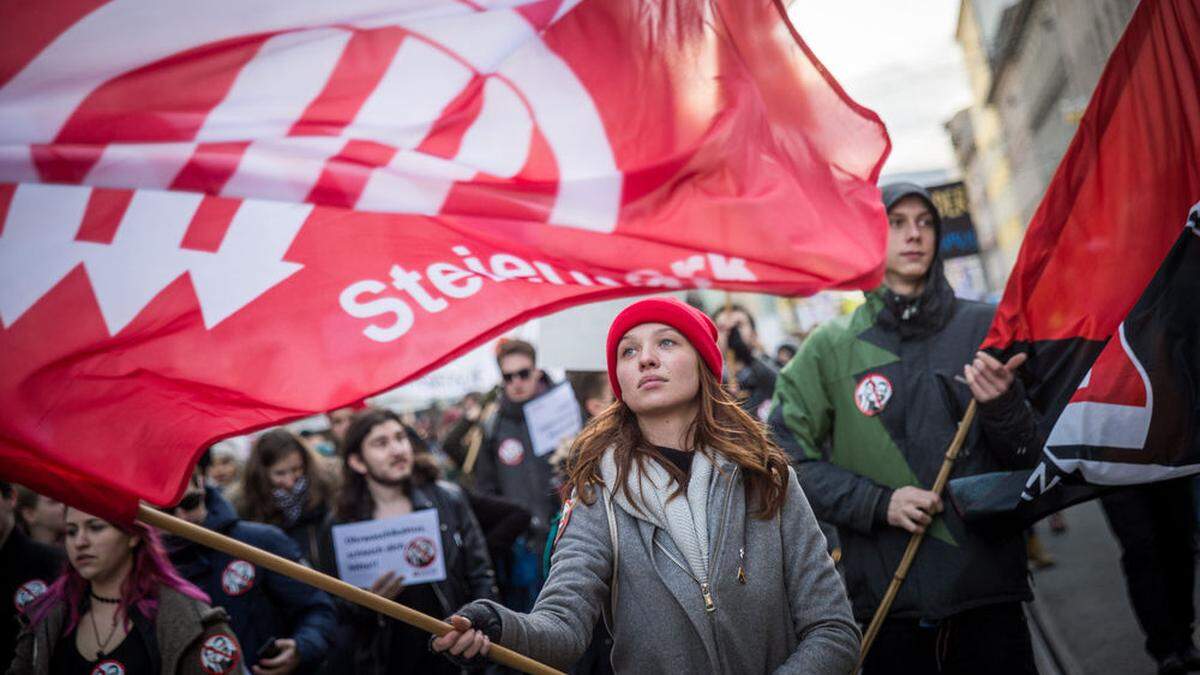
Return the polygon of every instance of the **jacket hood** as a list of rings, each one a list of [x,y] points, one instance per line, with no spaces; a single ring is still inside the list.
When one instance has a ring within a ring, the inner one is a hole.
[[[893,292],[884,284],[877,290],[885,305],[878,319],[886,328],[897,332],[904,338],[919,337],[937,332],[946,325],[954,309],[954,293],[945,276],[940,247],[942,224],[942,219],[929,191],[922,186],[909,182],[897,182],[881,186],[882,201],[888,211],[905,197],[915,196],[923,200],[933,215],[935,230],[934,255],[927,272],[924,290],[916,297],[903,296]]]

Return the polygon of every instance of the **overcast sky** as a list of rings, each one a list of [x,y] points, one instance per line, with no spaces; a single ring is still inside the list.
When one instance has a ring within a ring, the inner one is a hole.
[[[958,174],[950,142],[942,126],[954,113],[970,104],[970,91],[960,49],[954,39],[959,0],[917,0],[909,3],[891,0],[795,0],[788,11],[795,26],[818,57],[854,99],[877,112],[886,124],[894,145],[883,175],[932,170]]]

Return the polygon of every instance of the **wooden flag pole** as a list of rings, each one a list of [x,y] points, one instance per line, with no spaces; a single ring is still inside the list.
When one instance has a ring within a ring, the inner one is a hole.
[[[359,605],[396,619],[430,633],[441,636],[453,629],[449,624],[373,593],[279,556],[270,553],[141,504],[139,506],[137,519],[148,525],[242,559],[310,585]],[[534,675],[562,675],[562,673],[521,654],[493,643],[488,657],[500,664]]]
[[[856,671],[860,670],[888,612],[913,562],[916,553],[924,537],[924,532],[917,532],[912,535],[892,580],[864,636],[859,659]],[[931,490],[940,496],[948,480],[955,461],[968,433],[976,413],[977,401],[972,398],[946,453],[945,458]]]

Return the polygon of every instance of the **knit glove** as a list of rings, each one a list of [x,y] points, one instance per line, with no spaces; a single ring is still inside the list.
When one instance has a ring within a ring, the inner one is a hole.
[[[459,609],[455,614],[463,617],[470,621],[472,628],[480,631],[493,643],[498,643],[501,635],[502,625],[498,612],[490,605],[481,601],[473,601]],[[458,667],[475,672],[483,670],[490,662],[489,658],[480,654],[468,659],[451,653],[447,650],[439,653]],[[433,640],[437,637],[431,636],[429,643],[430,650],[434,651],[432,646]]]

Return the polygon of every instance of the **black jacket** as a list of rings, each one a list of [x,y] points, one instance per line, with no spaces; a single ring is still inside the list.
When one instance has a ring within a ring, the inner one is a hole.
[[[61,550],[32,540],[15,524],[0,550],[0,600],[3,604],[3,612],[0,616],[0,666],[5,667],[13,660],[15,640],[24,623],[24,610],[54,582],[64,569],[66,558]]]
[[[439,481],[433,484],[413,487],[411,497],[413,510],[436,509],[440,527],[447,579],[430,585],[436,599],[443,619],[468,602],[478,599],[497,599],[495,578],[484,537],[463,490],[455,484]],[[353,673],[377,673],[394,672],[415,655],[393,654],[396,632],[405,629],[398,621],[385,618],[370,610],[339,600],[338,607],[342,647],[339,661]],[[323,531],[319,570],[334,576],[338,575],[332,537],[332,526],[340,523],[330,517]],[[435,664],[450,664],[439,657],[431,661]],[[396,600],[404,605],[406,589]]]
[[[229,613],[231,626],[248,654],[249,666],[255,662],[254,655],[271,637],[296,639],[303,672],[312,671],[325,658],[335,621],[334,608],[330,596],[316,588],[199,544],[169,536],[167,541],[170,558],[182,575],[209,594],[213,605],[222,607]],[[301,555],[294,542],[275,526],[240,520],[229,503],[216,489],[208,487],[205,502],[208,513],[204,527],[293,561],[300,561]]]
[[[856,617],[868,621],[883,597],[910,538],[909,532],[886,524],[887,507],[894,489],[907,485],[930,489],[942,464],[947,447],[972,397],[967,386],[954,379],[973,358],[993,319],[993,307],[956,298],[936,262],[925,292],[916,302],[895,296],[885,286],[867,295],[867,302],[849,317],[824,325],[814,333],[780,375],[770,422],[777,440],[794,458],[799,479],[818,517],[838,527],[844,574]],[[938,620],[976,606],[1030,599],[1024,540],[1020,533],[999,534],[966,525],[947,501],[945,512],[933,521],[889,616]],[[1018,380],[1004,397],[979,407],[978,417],[953,468],[953,478],[1022,466],[1037,457],[1036,421]],[[874,408],[864,387],[874,381],[882,387]]]
[[[503,397],[495,415],[484,423],[485,435],[476,461],[475,476],[475,490],[481,493],[498,495],[515,502],[531,513],[530,530],[532,550],[540,551],[549,528],[550,521],[561,505],[553,486],[553,471],[549,463],[550,452],[540,457],[534,455],[529,432],[524,415],[524,403],[515,403]],[[453,453],[453,441],[462,435],[450,433],[445,442],[447,452]],[[544,374],[542,383],[547,391],[554,385]]]

